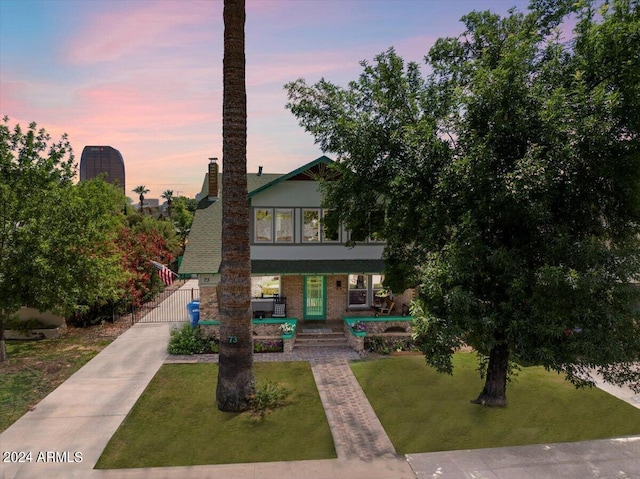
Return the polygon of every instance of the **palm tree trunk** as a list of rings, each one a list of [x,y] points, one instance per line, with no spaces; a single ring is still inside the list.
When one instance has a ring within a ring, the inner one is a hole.
[[[244,42],[245,0],[225,0],[224,5],[223,114],[223,184],[222,205],[223,211],[222,234],[222,253],[220,295],[220,345],[218,381],[216,394],[218,407],[221,411],[236,412],[246,410],[255,388],[253,369],[253,345],[250,291],[249,205],[246,172],[246,114],[245,53]]]

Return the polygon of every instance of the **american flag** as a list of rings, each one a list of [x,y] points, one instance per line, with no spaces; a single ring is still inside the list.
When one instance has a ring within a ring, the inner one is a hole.
[[[178,275],[167,267],[155,261],[151,261],[152,266],[158,271],[158,275],[166,286],[173,284],[174,276]]]

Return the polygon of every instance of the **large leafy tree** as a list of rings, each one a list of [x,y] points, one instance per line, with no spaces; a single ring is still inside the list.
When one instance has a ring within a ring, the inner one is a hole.
[[[113,201],[114,187],[98,181],[76,186],[72,181],[76,171],[72,149],[65,136],[54,143],[44,129],[38,129],[34,122],[24,131],[19,125],[11,129],[6,116],[0,126],[0,361],[6,357],[3,336],[3,321],[24,305],[44,310],[49,308],[66,316],[88,302],[107,301],[118,297],[121,292],[119,285],[123,278],[118,256],[113,254],[109,239],[113,238],[117,223],[118,208]]]
[[[485,386],[474,402],[496,406],[506,405],[506,386],[511,359],[516,358],[560,372],[578,386],[592,385],[594,369],[614,384],[627,383],[640,391],[640,375],[632,364],[640,359],[640,328],[637,314],[640,243],[640,13],[637,1],[619,0],[605,3],[597,13],[590,2],[533,1],[527,14],[512,11],[507,17],[476,11],[462,18],[467,30],[459,37],[438,40],[426,58],[433,72],[423,83],[415,65],[405,66],[392,50],[378,57],[374,66],[366,65],[361,78],[344,89],[323,81],[309,87],[301,80],[288,85],[290,108],[326,151],[338,153],[342,179],[325,185],[328,203],[348,225],[368,220],[373,208],[385,207],[387,219],[381,229],[388,242],[385,252],[388,281],[393,288],[419,283],[419,298],[413,306],[416,332],[428,362],[442,371],[452,372],[451,352],[467,343],[481,353]],[[557,28],[571,8],[579,19],[571,41],[562,41]]]
[[[250,296],[249,206],[246,173],[247,112],[246,106],[245,61],[245,0],[224,0],[223,113],[223,185],[222,206],[223,210],[221,279],[220,288],[220,346],[219,369],[216,395],[218,407],[221,411],[234,412],[248,409],[250,398],[254,391],[252,322]]]

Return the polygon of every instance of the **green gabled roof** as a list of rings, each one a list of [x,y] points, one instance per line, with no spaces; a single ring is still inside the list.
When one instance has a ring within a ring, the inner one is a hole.
[[[286,181],[299,175],[320,165],[330,165],[334,163],[331,159],[324,155],[309,163],[306,164],[287,174],[281,175],[277,178],[255,189],[249,188],[249,197],[251,198],[256,194],[264,190],[272,187],[284,181]]]
[[[221,255],[222,191],[221,187],[222,183],[221,173],[219,177],[220,192],[218,200],[210,201],[207,196],[208,174],[206,174],[204,180],[202,189],[200,194],[203,198],[199,201],[190,232],[187,247],[179,270],[179,274],[213,274],[218,273],[221,261]],[[282,174],[266,174],[258,175],[254,173],[247,175],[247,182],[249,192],[277,179]]]

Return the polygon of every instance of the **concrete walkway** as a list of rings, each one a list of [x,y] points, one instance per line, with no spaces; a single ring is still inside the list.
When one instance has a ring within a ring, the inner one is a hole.
[[[356,352],[343,348],[310,350],[278,355],[256,355],[256,360],[309,360],[334,440],[338,459],[330,460],[115,470],[93,470],[94,466],[107,443],[157,371],[167,358],[166,347],[172,325],[167,323],[139,323],[128,330],[40,403],[0,435],[0,452],[32,453],[22,462],[0,462],[0,479],[60,478],[104,479],[189,478],[254,479],[310,478],[343,479],[451,479],[640,478],[640,437],[569,443],[435,453],[411,454],[406,457],[398,456],[350,369],[347,361],[358,358]],[[637,405],[638,397],[622,390],[618,396]],[[216,361],[215,354],[197,360]],[[182,361],[178,357],[170,362]]]

